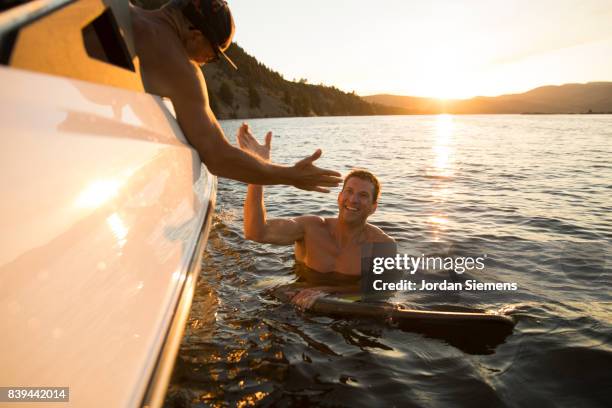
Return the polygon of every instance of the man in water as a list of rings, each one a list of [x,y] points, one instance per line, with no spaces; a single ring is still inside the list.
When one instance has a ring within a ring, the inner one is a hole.
[[[249,184],[244,206],[244,228],[245,238],[258,242],[280,245],[295,245],[295,260],[323,276],[349,278],[344,280],[356,282],[361,278],[361,249],[364,243],[394,243],[395,241],[381,230],[367,222],[368,217],[376,211],[381,186],[373,174],[364,170],[354,170],[345,177],[343,187],[337,198],[339,213],[337,218],[325,218],[313,215],[306,215],[293,218],[283,218],[267,219],[266,215],[262,185]],[[255,155],[266,161],[270,160],[271,140],[271,131],[266,136],[264,145],[259,144],[250,131],[247,125],[243,123],[238,133],[238,143],[242,149]],[[293,302],[306,309],[312,305],[318,296],[323,295],[325,290],[337,290],[338,288],[323,287],[315,289],[304,289],[293,298]],[[339,291],[354,290],[359,287],[348,285]]]
[[[209,170],[216,175],[248,183],[292,185],[300,189],[327,192],[329,187],[337,186],[341,181],[339,173],[318,168],[312,164],[321,156],[321,149],[292,166],[280,166],[259,158],[231,145],[227,140],[209,105],[207,86],[199,65],[215,61],[222,55],[233,65],[224,53],[231,43],[234,32],[234,25],[230,10],[225,1],[217,0],[173,0],[158,10],[146,10],[130,5],[135,44],[140,63],[140,69],[145,90],[150,93],[170,98],[175,109],[178,122],[183,132]]]

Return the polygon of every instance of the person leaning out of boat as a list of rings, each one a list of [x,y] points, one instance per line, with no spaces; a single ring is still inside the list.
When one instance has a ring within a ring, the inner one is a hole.
[[[322,155],[320,149],[292,166],[282,166],[261,159],[229,144],[209,104],[206,82],[199,65],[212,62],[222,57],[235,66],[224,53],[231,43],[234,33],[234,22],[227,3],[220,0],[174,0],[157,10],[146,10],[130,4],[135,46],[139,59],[143,84],[147,92],[170,98],[175,109],[178,122],[183,132],[209,170],[215,175],[253,184],[264,185],[280,184],[291,185],[304,190],[327,192],[329,187],[337,186],[341,181],[339,173],[315,167],[312,163]]]

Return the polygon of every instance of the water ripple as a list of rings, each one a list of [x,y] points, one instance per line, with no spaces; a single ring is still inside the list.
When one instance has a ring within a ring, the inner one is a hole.
[[[276,300],[269,291],[294,279],[292,248],[249,243],[242,239],[242,204],[246,187],[233,181],[220,180],[217,211],[191,313],[165,406],[421,406],[608,406],[612,396],[609,372],[612,362],[612,220],[611,115],[532,116],[515,115],[261,119],[249,122],[259,137],[271,128],[275,132],[273,158],[288,165],[322,147],[324,154],[317,164],[345,172],[354,167],[367,167],[381,177],[382,199],[371,221],[396,239],[401,253],[465,256],[487,254],[487,269],[457,275],[452,272],[428,272],[428,279],[480,280],[490,282],[517,282],[517,292],[418,292],[399,295],[396,300],[420,308],[465,308],[506,311],[517,319],[516,331],[489,355],[471,355],[441,340],[399,330],[379,322],[335,319],[305,314]],[[265,188],[269,217],[292,217],[307,213],[335,216],[337,189],[328,195],[304,192],[284,186]],[[234,135],[241,121],[223,122],[227,135]]]

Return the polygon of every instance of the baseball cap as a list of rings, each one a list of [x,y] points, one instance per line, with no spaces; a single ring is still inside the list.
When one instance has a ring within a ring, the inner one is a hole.
[[[231,43],[235,29],[233,18],[229,7],[225,1],[221,0],[200,0],[199,8],[195,6],[193,1],[187,1],[182,10],[184,15],[208,40],[211,44],[217,56],[221,55],[234,69],[238,69],[236,65],[227,55],[224,51]]]

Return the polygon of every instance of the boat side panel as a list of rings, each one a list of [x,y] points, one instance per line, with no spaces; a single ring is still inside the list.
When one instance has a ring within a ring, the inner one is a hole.
[[[206,212],[214,178],[201,164],[195,151],[181,141],[180,131],[159,99],[154,96],[63,78],[0,67],[0,96],[4,102],[0,115],[3,132],[0,142],[0,164],[4,198],[0,202],[0,305],[3,315],[0,325],[0,383],[21,386],[68,386],[71,390],[70,400],[76,406],[125,406],[141,400],[174,313]]]

